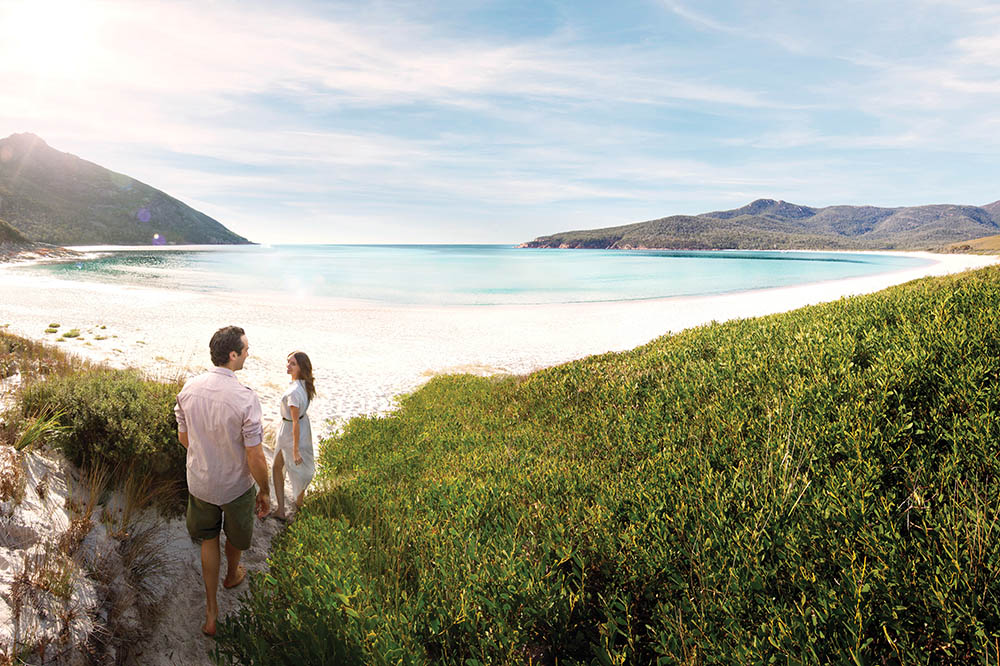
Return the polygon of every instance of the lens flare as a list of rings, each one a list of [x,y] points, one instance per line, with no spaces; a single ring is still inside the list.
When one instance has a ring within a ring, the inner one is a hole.
[[[136,216],[138,220],[145,223],[150,221],[151,218],[151,214],[148,208],[143,207],[137,212]]]
[[[165,239],[159,234],[157,233],[153,235],[152,242],[153,245],[165,245],[166,243]]]

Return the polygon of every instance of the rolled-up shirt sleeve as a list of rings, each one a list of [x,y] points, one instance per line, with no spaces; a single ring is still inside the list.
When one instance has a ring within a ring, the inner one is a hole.
[[[244,415],[244,419],[242,431],[244,446],[248,448],[261,444],[262,440],[262,412],[259,400],[255,394],[251,392],[251,397]]]
[[[174,408],[174,413],[179,433],[183,433],[187,432],[187,424],[185,415],[180,405],[179,396]]]

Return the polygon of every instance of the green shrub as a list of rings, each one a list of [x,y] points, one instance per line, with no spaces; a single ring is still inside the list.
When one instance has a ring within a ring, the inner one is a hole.
[[[183,482],[185,478],[185,451],[177,439],[173,408],[179,385],[145,380],[138,371],[101,369],[80,372],[31,384],[24,389],[21,402],[24,415],[39,413],[43,408],[62,413],[59,422],[62,430],[53,440],[72,464],[88,468],[96,465],[151,474],[156,480]]]
[[[302,663],[321,663],[338,649],[360,663],[468,664],[575,663],[597,664],[862,663],[986,663],[1000,638],[1000,268],[919,281],[885,291],[768,317],[712,325],[661,338],[630,352],[600,355],[517,378],[440,377],[404,399],[394,415],[355,419],[321,447],[321,474],[303,515],[273,548],[269,573],[252,587],[252,602],[237,616],[222,623],[217,659],[251,664],[290,663],[266,645],[292,645]]]

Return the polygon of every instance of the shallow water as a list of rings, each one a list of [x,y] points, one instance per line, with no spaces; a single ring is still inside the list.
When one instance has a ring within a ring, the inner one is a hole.
[[[743,251],[648,251],[527,249],[490,245],[281,245],[115,251],[82,261],[27,266],[18,270],[39,271],[64,279],[133,284],[175,290],[208,292],[293,294],[296,298],[347,299],[389,304],[465,305],[549,304],[633,300],[681,296],[698,296],[827,281],[896,271],[932,263],[917,257],[885,254]]]

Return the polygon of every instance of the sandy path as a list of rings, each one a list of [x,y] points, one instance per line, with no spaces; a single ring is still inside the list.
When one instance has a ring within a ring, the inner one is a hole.
[[[170,537],[168,548],[176,563],[170,588],[164,596],[167,604],[159,624],[136,658],[138,663],[160,666],[172,665],[179,666],[213,664],[208,655],[214,646],[214,641],[200,633],[204,621],[205,593],[201,571],[200,548],[191,542],[182,517],[169,522],[166,527]],[[272,538],[283,528],[283,524],[273,519],[256,520],[251,548],[242,554],[241,563],[249,573],[258,574],[267,570],[267,556]],[[217,595],[221,619],[239,610],[241,598],[249,593],[249,574],[248,581],[228,591],[220,585],[226,574],[225,556],[223,552],[220,568],[220,583]],[[269,464],[273,455],[268,451]]]

